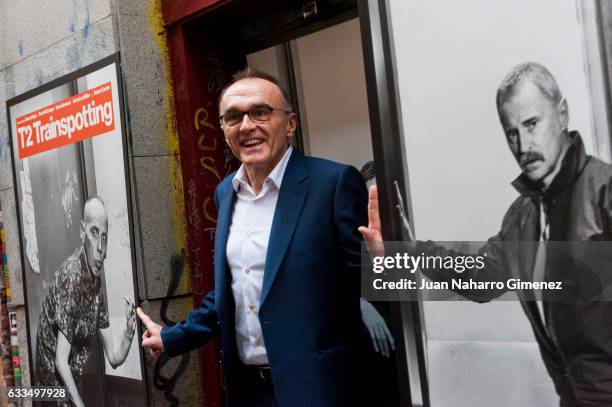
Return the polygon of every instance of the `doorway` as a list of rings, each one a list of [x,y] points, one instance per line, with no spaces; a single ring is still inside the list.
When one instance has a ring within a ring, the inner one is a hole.
[[[169,37],[174,78],[177,122],[179,133],[185,199],[194,207],[203,207],[207,215],[198,228],[188,223],[190,263],[192,270],[197,269],[193,287],[195,304],[212,288],[213,261],[196,255],[213,250],[214,235],[201,232],[215,227],[214,210],[211,199],[217,183],[236,166],[228,158],[222,134],[215,121],[218,93],[233,73],[249,64],[284,80],[291,93],[298,115],[299,129],[295,142],[296,148],[304,153],[350,164],[359,169],[367,180],[376,179],[383,196],[387,188],[384,174],[389,173],[384,160],[374,163],[374,157],[383,157],[373,147],[377,144],[373,129],[381,125],[378,115],[387,109],[386,102],[375,96],[371,83],[371,30],[365,2],[342,1],[300,2],[262,2],[255,6],[251,2],[234,1],[215,4],[187,17],[177,14],[170,23]],[[371,393],[378,397],[377,405],[428,406],[427,384],[419,304],[374,304],[362,301],[363,309],[383,320],[395,345],[395,351],[385,355],[376,351],[365,326],[364,374],[373,377]],[[203,389],[211,389],[221,383],[219,372],[213,366],[218,357],[218,344],[201,349]],[[222,394],[216,397],[210,392],[203,397],[207,405],[221,405]],[[389,232],[384,236],[390,240],[401,240],[400,235]],[[383,222],[383,230],[391,231],[391,226]],[[231,30],[227,23],[231,18]]]

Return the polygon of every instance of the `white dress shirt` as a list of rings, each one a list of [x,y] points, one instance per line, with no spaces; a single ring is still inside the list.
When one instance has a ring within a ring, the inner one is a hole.
[[[232,185],[237,194],[232,217],[226,249],[227,261],[231,272],[232,280],[231,287],[235,302],[235,325],[237,346],[240,359],[243,363],[253,365],[267,365],[268,360],[259,317],[259,309],[269,237],[278,196],[284,173],[293,148],[289,146],[288,150],[266,179],[259,194],[255,194],[248,182],[243,164],[232,180]]]

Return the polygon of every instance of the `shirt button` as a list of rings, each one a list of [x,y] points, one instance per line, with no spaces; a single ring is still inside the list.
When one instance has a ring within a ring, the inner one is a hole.
[[[261,338],[260,340],[259,338],[255,341],[255,345],[257,346],[261,346],[262,344]]]
[[[245,268],[244,272],[247,274],[249,274],[251,270],[249,269],[251,268]]]
[[[248,307],[250,311],[254,311],[255,310],[255,306],[254,304],[250,304]]]

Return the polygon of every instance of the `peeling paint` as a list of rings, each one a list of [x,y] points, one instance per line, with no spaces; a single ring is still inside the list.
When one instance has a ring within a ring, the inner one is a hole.
[[[44,82],[44,75],[42,69],[38,67],[37,66],[34,70],[34,76],[33,83],[36,85],[33,87],[41,86]]]
[[[0,134],[0,162],[2,162],[10,164],[9,160],[9,156],[8,149],[9,151],[8,143],[8,139],[7,135],[3,132],[1,133]]]
[[[69,24],[69,28],[70,32],[75,33],[77,30],[82,29],[82,34],[85,40],[89,36],[91,23],[90,8],[89,0],[73,0],[73,6],[74,18]],[[81,18],[81,13],[85,13],[84,18]]]
[[[86,12],[85,21],[85,25],[83,31],[83,36],[86,40],[89,35],[91,22],[90,12],[89,1],[85,0]]]

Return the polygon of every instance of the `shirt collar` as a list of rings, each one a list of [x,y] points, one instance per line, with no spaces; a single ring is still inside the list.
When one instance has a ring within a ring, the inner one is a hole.
[[[577,131],[571,131],[570,135],[572,142],[562,161],[561,168],[545,192],[542,192],[538,185],[529,179],[525,174],[521,174],[512,184],[522,196],[536,198],[543,198],[545,201],[551,199],[568,185],[572,184],[581,172],[588,160],[581,137]]]
[[[270,180],[271,183],[274,184],[277,189],[280,189],[281,183],[290,157],[293,150],[293,148],[290,144],[287,150],[282,158],[266,178],[266,181]],[[248,184],[246,172],[243,163],[234,176],[232,180],[232,185],[234,189],[237,193],[242,185],[246,185]]]

